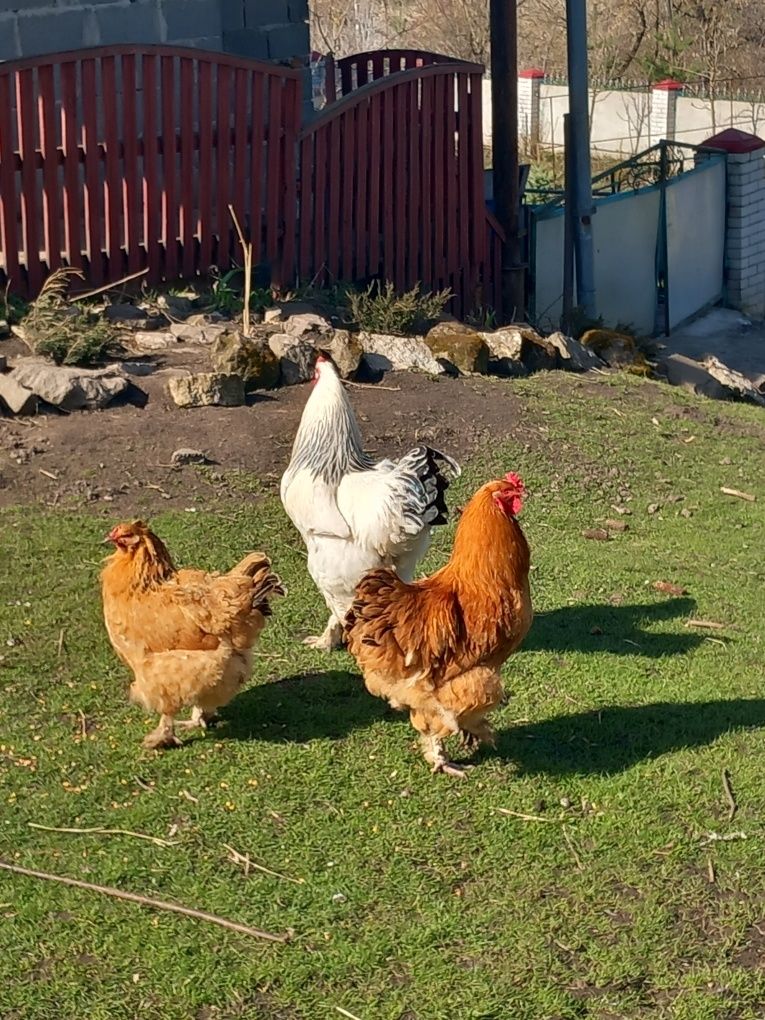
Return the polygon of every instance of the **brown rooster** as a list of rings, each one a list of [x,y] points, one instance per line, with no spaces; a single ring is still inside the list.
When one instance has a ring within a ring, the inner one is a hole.
[[[526,636],[533,618],[529,587],[530,550],[517,520],[525,493],[521,479],[513,472],[480,488],[465,507],[457,526],[452,554],[448,563],[431,577],[407,584],[388,568],[369,571],[357,586],[355,599],[345,621],[348,646],[360,666],[369,693],[386,698],[393,707],[409,711],[412,724],[420,733],[424,756],[435,771],[464,776],[464,772],[446,758],[443,746],[445,737],[460,733],[465,745],[474,749],[481,741],[493,742],[493,732],[486,715],[501,702],[503,691],[498,670]]]
[[[261,552],[250,553],[227,574],[221,575],[190,569],[176,570],[165,545],[142,521],[117,525],[105,539],[116,547],[101,575],[104,618],[110,641],[119,658],[133,671],[135,679],[130,688],[131,699],[161,716],[158,727],[144,739],[143,747],[155,749],[180,745],[173,727],[205,727],[216,710],[229,702],[251,675],[253,646],[271,612],[270,598],[285,594],[280,578],[270,570],[270,560]],[[185,707],[193,708],[190,720],[176,723],[174,718]]]

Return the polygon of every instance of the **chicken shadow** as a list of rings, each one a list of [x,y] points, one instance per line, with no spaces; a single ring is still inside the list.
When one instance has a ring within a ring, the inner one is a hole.
[[[624,656],[660,657],[684,654],[696,647],[705,639],[703,635],[686,631],[681,633],[653,633],[642,628],[647,624],[689,616],[696,607],[692,598],[674,598],[656,603],[618,605],[606,604],[586,604],[570,606],[536,614],[531,629],[522,646],[523,651],[545,651],[562,653],[576,651],[605,653]]]
[[[318,672],[308,672],[247,688],[239,694],[233,703],[221,712],[221,725],[215,739],[249,740],[253,739],[277,742],[303,743],[316,739],[339,739],[358,729],[366,728],[377,721],[392,718],[395,714],[386,703],[368,694],[360,675],[340,669]]]
[[[519,725],[497,733],[496,748],[484,751],[486,757],[497,757],[514,762],[520,772],[527,774],[568,775],[610,775],[626,770],[638,762],[653,759],[670,752],[706,745],[728,732],[765,727],[765,699],[731,699],[699,702],[657,702],[633,706],[613,705],[568,715],[559,715],[534,723]]]

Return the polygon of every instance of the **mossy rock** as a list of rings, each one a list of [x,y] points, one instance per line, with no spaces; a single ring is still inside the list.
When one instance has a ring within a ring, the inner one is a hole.
[[[442,322],[435,325],[425,337],[425,342],[435,358],[453,371],[462,374],[488,374],[490,350],[487,344],[481,335],[471,328],[460,323],[450,322]]]
[[[611,367],[630,369],[645,361],[638,351],[633,337],[617,331],[599,328],[586,331],[580,339],[581,344],[590,349]]]
[[[213,366],[218,373],[240,376],[247,391],[259,389],[270,389],[278,386],[280,379],[280,360],[270,349],[265,339],[249,339],[237,333],[228,332],[221,335],[216,341],[212,349],[211,356]]]

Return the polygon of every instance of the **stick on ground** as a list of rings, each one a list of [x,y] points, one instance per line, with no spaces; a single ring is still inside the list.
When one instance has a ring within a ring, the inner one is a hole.
[[[138,894],[123,891],[112,887],[102,886],[83,881],[30,869],[0,861],[0,868],[20,875],[59,883],[95,892],[136,903],[158,910],[163,910],[207,921],[240,933],[274,942],[287,942],[289,934],[279,935],[267,932],[228,920],[219,916],[195,909],[164,901],[152,899]]]
[[[732,821],[736,814],[738,807],[731,786],[730,775],[727,769],[723,769],[722,774],[722,781],[724,793],[729,807],[728,822]]]
[[[33,828],[45,831],[70,834],[121,835],[141,839],[162,847],[177,846],[177,842],[168,841],[161,838],[128,830],[94,827],[86,828],[60,827],[54,827],[32,822],[27,823]]]

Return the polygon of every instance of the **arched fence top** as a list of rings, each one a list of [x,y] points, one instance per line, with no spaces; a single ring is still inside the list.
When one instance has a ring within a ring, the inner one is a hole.
[[[401,48],[361,52],[336,59],[336,66],[340,69],[346,66],[387,60],[391,62],[413,62],[414,66],[425,66],[434,64],[458,62],[459,58],[427,51]],[[423,62],[420,64],[414,63],[419,61]]]
[[[306,138],[320,130],[337,118],[376,95],[399,87],[410,82],[431,78],[453,76],[482,76],[483,70],[482,65],[459,61],[453,61],[412,68],[376,79],[358,88],[327,107],[304,128],[300,138]]]
[[[118,56],[151,56],[182,59],[239,69],[244,68],[263,75],[301,81],[302,71],[278,64],[189,47],[148,44],[121,44],[44,54],[0,63],[0,75],[10,75],[16,72],[42,67],[75,63],[85,60],[103,59]]]

